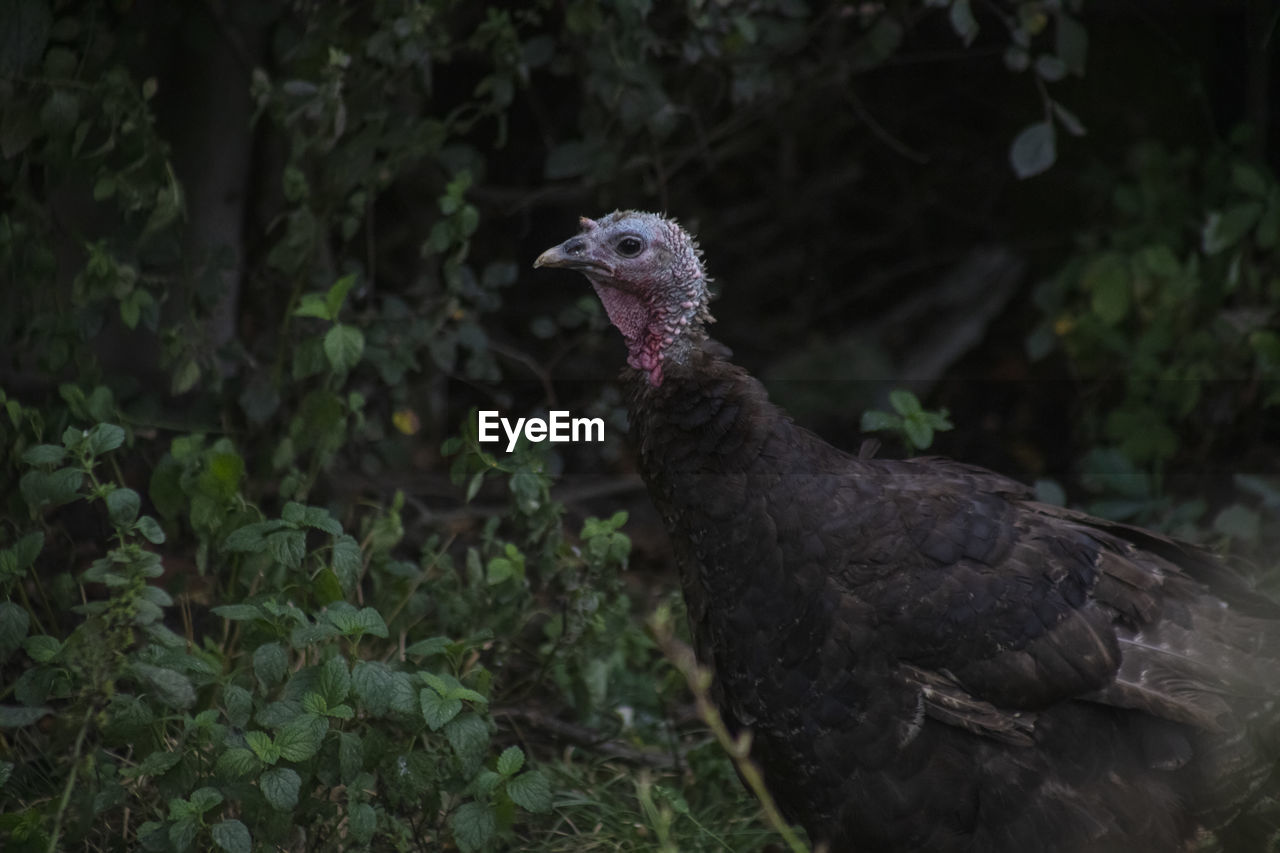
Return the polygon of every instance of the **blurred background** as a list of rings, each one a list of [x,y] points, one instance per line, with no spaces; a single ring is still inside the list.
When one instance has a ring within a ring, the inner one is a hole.
[[[1175,533],[1230,554],[1273,591],[1280,510],[1280,97],[1276,88],[1280,11],[1271,0],[910,0],[816,3],[803,0],[599,0],[191,3],[0,0],[0,473],[6,483],[0,534],[0,835],[12,849],[301,849],[754,850],[777,844],[659,648],[651,614],[681,605],[666,540],[631,465],[615,377],[626,353],[581,277],[530,268],[537,254],[577,232],[577,218],[629,207],[667,212],[699,236],[716,292],[714,333],[799,421],[851,452],[874,434],[887,454],[942,453],[1034,483],[1042,498]],[[475,407],[523,418],[559,408],[609,423],[604,444],[500,448],[475,442]]]

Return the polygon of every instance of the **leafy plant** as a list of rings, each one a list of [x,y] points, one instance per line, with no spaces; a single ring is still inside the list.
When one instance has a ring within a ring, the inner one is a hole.
[[[1080,250],[1036,295],[1045,319],[1026,341],[1032,357],[1042,357],[1059,346],[1098,401],[1094,415],[1083,424],[1088,440],[1099,447],[1112,447],[1152,478],[1152,495],[1159,495],[1167,467],[1176,459],[1215,452],[1280,401],[1279,337],[1274,307],[1280,256],[1280,188],[1263,167],[1230,146],[1203,158],[1190,149],[1174,152],[1146,142],[1133,150],[1125,179],[1113,192],[1111,220],[1079,236]]]
[[[861,429],[865,432],[887,432],[901,439],[910,451],[922,451],[931,447],[936,431],[948,431],[954,427],[945,408],[935,411],[924,409],[916,396],[909,391],[897,389],[889,393],[889,401],[894,411],[890,412],[872,409],[864,411],[861,418]]]

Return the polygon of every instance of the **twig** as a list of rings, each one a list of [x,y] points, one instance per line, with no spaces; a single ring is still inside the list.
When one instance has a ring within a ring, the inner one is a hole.
[[[75,783],[77,779],[84,741],[91,721],[97,709],[91,705],[87,711],[77,736],[72,750],[70,771],[56,812],[48,846],[48,853],[55,853],[59,849],[58,842],[64,818]]]
[[[694,696],[700,717],[710,728],[718,741],[730,757],[744,782],[760,802],[768,822],[779,834],[793,853],[809,853],[809,849],[783,817],[765,785],[762,773],[750,757],[751,733],[745,730],[735,738],[729,731],[719,711],[711,700],[709,690],[712,679],[711,672],[699,665],[692,649],[673,635],[670,610],[664,606],[659,608],[647,622],[657,644],[667,658],[684,676]]]
[[[676,766],[676,762],[665,751],[641,750],[616,741],[602,738],[599,731],[552,717],[535,710],[524,708],[494,708],[493,717],[522,722],[532,727],[549,733],[557,738],[630,763],[656,768],[667,769]]]
[[[874,136],[896,153],[918,164],[927,164],[930,158],[927,154],[917,151],[895,137],[882,125],[871,114],[857,95],[851,89],[846,91],[846,100],[855,116],[865,124]]]
[[[491,339],[489,345],[490,350],[526,367],[541,384],[548,407],[553,409],[557,404],[557,399],[549,373],[530,355],[524,352]]]

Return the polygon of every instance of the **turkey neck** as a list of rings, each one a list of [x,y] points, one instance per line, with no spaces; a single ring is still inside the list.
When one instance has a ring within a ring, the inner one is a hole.
[[[655,386],[644,371],[629,369],[622,374],[628,390],[632,442],[641,458],[642,472],[647,480],[693,474],[746,472],[755,466],[766,437],[785,416],[770,403],[762,386],[742,369],[726,361],[713,351],[719,346],[709,340],[695,345],[691,352],[677,362],[668,363],[661,383]]]
[[[770,403],[762,385],[743,370],[717,355],[718,343],[700,343],[685,360],[668,365],[662,383],[654,387],[642,371],[626,370],[632,442],[637,452],[640,471],[666,527],[680,566],[687,607],[700,657],[713,659],[717,672],[731,682],[734,670],[749,668],[741,656],[756,654],[755,650],[734,647],[744,632],[734,622],[749,612],[761,615],[772,623],[751,626],[755,630],[772,634],[794,653],[816,654],[829,619],[813,610],[824,597],[809,587],[821,578],[787,573],[786,562],[801,537],[783,542],[779,532],[805,511],[799,503],[825,502],[831,478],[789,470],[802,458],[823,467],[829,449]],[[801,491],[787,487],[803,479],[807,487]],[[752,716],[750,709],[738,708],[737,716]]]

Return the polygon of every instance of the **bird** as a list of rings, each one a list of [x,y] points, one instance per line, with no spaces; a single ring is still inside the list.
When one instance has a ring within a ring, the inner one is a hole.
[[[843,452],[793,421],[710,334],[709,279],[697,241],[674,218],[622,209],[595,220],[582,217],[578,233],[541,254],[533,265],[585,274],[627,347],[622,375],[637,466],[673,546],[697,659],[713,672],[712,696],[730,728],[751,733],[751,755],[783,815],[829,851],[972,853],[1180,851],[1209,840],[1228,850],[1260,850],[1276,827],[1274,794],[1280,734],[1280,607],[1212,552],[1165,535],[1038,501],[1028,486],[993,471],[940,457],[892,459]]]

